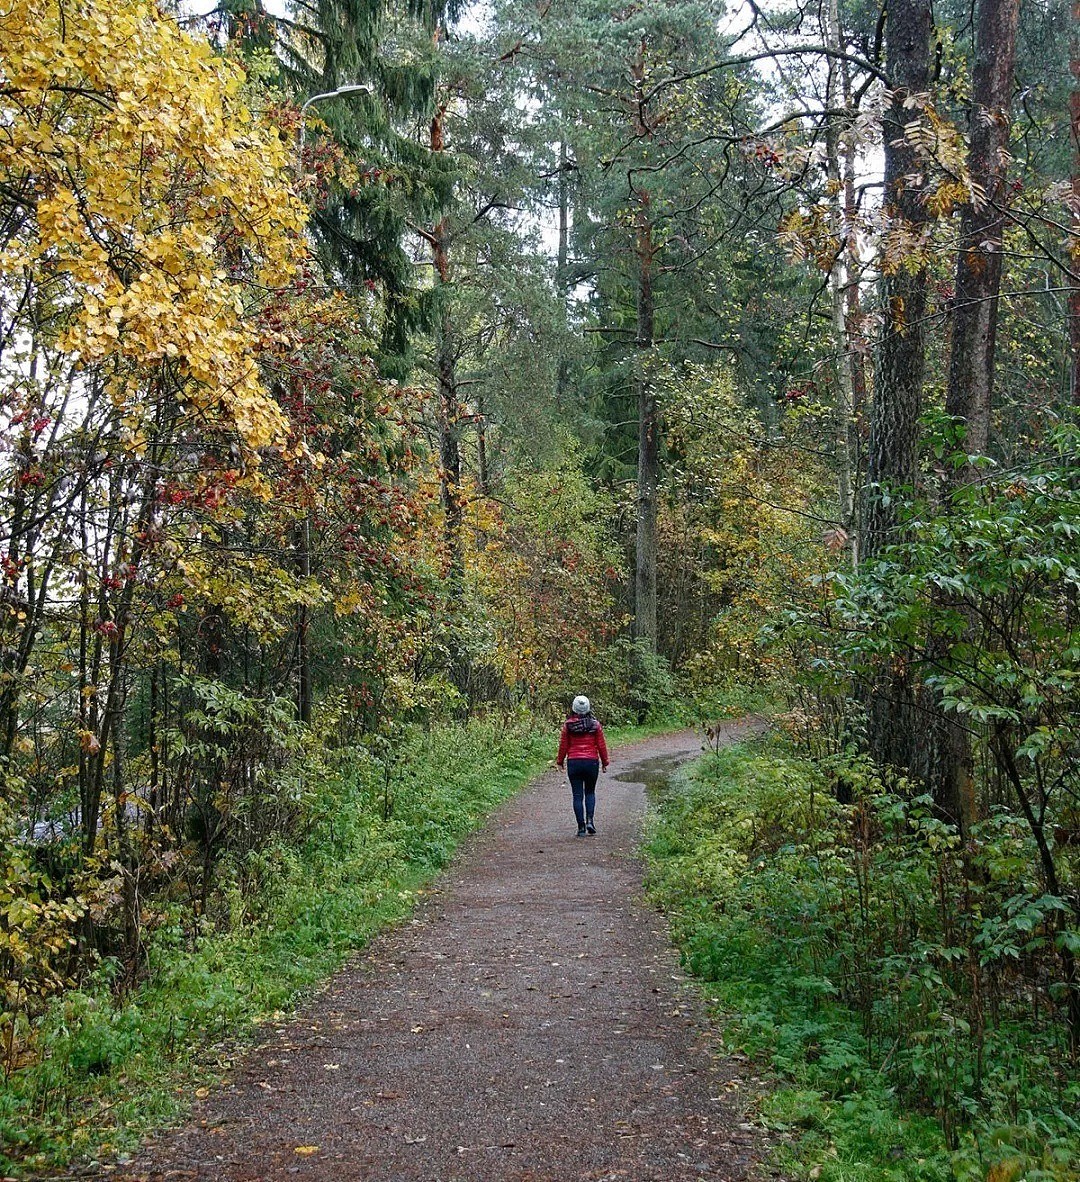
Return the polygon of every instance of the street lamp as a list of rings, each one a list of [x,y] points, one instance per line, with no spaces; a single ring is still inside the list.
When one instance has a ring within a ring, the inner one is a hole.
[[[305,121],[308,108],[314,103],[335,98],[364,93],[371,93],[371,87],[366,84],[346,84],[332,91],[324,92],[313,95],[306,99],[301,106],[299,120],[299,139],[296,171],[298,180],[302,173],[302,161],[306,130]]]

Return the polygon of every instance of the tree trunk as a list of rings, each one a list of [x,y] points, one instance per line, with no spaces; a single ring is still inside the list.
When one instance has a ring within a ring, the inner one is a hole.
[[[862,500],[861,552],[867,559],[878,555],[896,535],[898,524],[896,496],[916,482],[918,433],[925,363],[924,322],[927,282],[925,261],[913,267],[897,266],[884,273],[881,286],[883,323],[879,344],[875,394],[872,407],[866,484]],[[920,166],[915,153],[904,139],[905,129],[919,117],[918,108],[905,106],[905,100],[928,91],[932,18],[929,0],[891,0],[888,11],[886,70],[894,88],[883,122],[884,156],[884,205],[887,222],[918,240],[928,220],[917,180]],[[889,669],[880,671],[867,695],[868,746],[878,762],[910,767],[915,729],[914,703],[910,672],[896,661]]]
[[[843,141],[844,216],[846,237],[846,261],[845,324],[849,367],[851,375],[853,406],[853,467],[857,476],[860,465],[860,440],[859,425],[865,413],[867,398],[867,384],[863,346],[866,329],[866,317],[863,310],[860,284],[863,271],[863,264],[858,239],[858,202],[856,192],[856,134],[850,129]],[[853,112],[853,103],[849,64],[843,61],[842,70],[844,105],[846,110]],[[853,557],[857,559],[859,549],[856,538],[852,548]]]
[[[0,592],[0,675],[0,756],[11,757],[18,733],[21,680],[24,664],[20,656],[27,630],[20,636],[16,624],[21,612],[24,619],[29,615],[29,596],[24,597],[19,590],[20,560],[25,557],[28,569],[32,558],[28,551],[22,556],[19,546],[23,532],[27,498],[21,479],[12,481],[9,543],[6,558],[6,571]],[[30,430],[28,425],[20,434],[19,442],[11,449],[17,455],[18,476],[22,477],[29,469],[32,453]],[[35,357],[31,370],[31,381],[34,377]]]
[[[925,262],[916,269],[898,265],[883,276],[881,287],[884,322],[879,343],[876,388],[872,407],[866,494],[863,507],[863,553],[876,556],[891,539],[897,526],[896,500],[881,493],[914,485],[917,471],[918,420],[921,412],[925,357],[924,325],[927,275]],[[887,72],[894,85],[893,98],[883,120],[885,212],[888,223],[918,236],[929,221],[919,186],[910,179],[920,173],[915,151],[904,140],[905,129],[918,118],[918,110],[904,107],[905,99],[927,92],[929,81],[931,10],[928,0],[893,0],[888,11]]]
[[[847,185],[841,177],[840,145],[841,133],[836,117],[830,114],[826,126],[826,163],[829,182],[830,218],[837,249],[829,277],[834,348],[836,352],[836,399],[835,414],[838,514],[840,524],[848,537],[853,565],[857,564],[856,533],[854,522],[855,404],[854,377],[851,362],[853,351],[848,335],[848,321],[845,304],[845,287],[857,282],[857,272],[853,275],[848,267],[853,228],[848,219],[854,213],[847,208]],[[827,96],[826,105],[830,112],[837,110],[838,102],[842,97],[847,108],[848,90],[840,62],[831,57],[828,64]],[[829,0],[825,33],[826,43],[838,52],[843,47],[837,0]]]
[[[563,336],[560,342],[556,376],[556,410],[563,412],[568,391],[570,367],[567,350],[569,282],[568,265],[569,243],[569,166],[566,141],[562,140],[560,144],[558,182],[558,234],[556,287],[560,303],[561,325]]]
[[[635,380],[638,415],[638,451],[633,638],[648,652],[655,653],[657,633],[657,541],[659,442],[659,413],[655,388],[648,372],[648,355],[655,341],[655,311],[653,285],[655,247],[650,193],[645,189],[636,189],[637,219],[635,245],[637,268],[637,299]],[[632,122],[636,136],[648,139],[652,133],[644,118],[644,78],[646,43],[642,37],[633,69],[634,96]]]
[[[1070,121],[1072,141],[1075,146],[1072,181],[1073,210],[1072,215],[1074,249],[1072,255],[1074,269],[1080,265],[1080,243],[1080,30],[1080,0],[1073,0],[1074,38],[1074,49],[1070,64],[1074,83],[1070,98]],[[1072,405],[1080,407],[1080,284],[1073,284],[1069,296],[1069,328],[1071,348],[1070,389]]]
[[[487,443],[487,423],[485,409],[485,401],[482,388],[476,400],[477,464],[477,478],[479,495],[488,498],[491,494],[491,482]]]
[[[945,409],[965,426],[965,446],[968,454],[985,454],[989,445],[999,296],[1001,283],[1007,149],[1019,0],[978,0],[975,16],[975,55],[968,163],[972,181],[984,192],[983,200],[969,204],[962,215]],[[966,833],[978,816],[970,733],[956,716],[945,712],[931,689],[919,694],[926,721],[924,741],[917,749],[912,772],[928,787],[940,812]],[[949,640],[931,636],[926,656],[928,667],[940,667],[946,660]],[[957,477],[962,480],[973,479],[976,470],[968,466]]]
[[[431,246],[435,285],[441,295],[440,318],[436,341],[436,411],[439,452],[440,503],[443,516],[443,534],[447,565],[446,577],[449,609],[448,660],[450,678],[466,697],[466,712],[469,708],[468,695],[470,677],[465,649],[460,635],[465,569],[463,526],[461,439],[462,427],[462,408],[459,402],[456,375],[456,347],[449,288],[451,273],[449,219],[444,215],[425,237]],[[444,103],[437,108],[430,122],[430,151],[437,155],[445,151],[444,122],[446,107]]]
[[[640,193],[637,243],[638,273],[636,347],[639,352],[635,378],[638,412],[637,522],[635,556],[635,587],[633,637],[655,652],[657,629],[657,539],[659,440],[659,414],[655,388],[647,371],[648,363],[647,351],[652,349],[655,332],[655,314],[652,282],[654,249],[648,194]]]
[[[297,657],[298,675],[297,698],[297,718],[304,726],[310,725],[312,710],[312,683],[310,641],[310,609],[308,603],[300,602],[297,607]],[[311,574],[310,555],[310,507],[305,507],[304,516],[299,528],[298,565],[298,574],[306,583]]]
[[[447,551],[449,584],[452,596],[460,596],[463,586],[464,562],[462,538],[463,515],[460,496],[461,484],[461,458],[460,451],[461,415],[457,398],[456,361],[452,321],[446,288],[450,281],[449,226],[447,218],[443,216],[429,236],[436,285],[442,288],[443,299],[436,351],[437,412],[440,465],[440,499],[444,520],[444,539]],[[443,124],[446,107],[440,107],[432,118],[430,126],[430,148],[433,154],[443,153],[445,146]]]
[[[970,119],[969,171],[973,182],[983,190],[984,200],[966,205],[962,217],[956,280],[946,404],[947,412],[965,422],[967,452],[984,455],[989,444],[996,331],[1003,259],[1002,250],[1006,198],[1005,187],[1012,87],[1019,0],[977,0],[973,97]]]
[[[456,386],[456,361],[452,321],[449,308],[444,301],[438,336],[436,356],[437,384],[437,406],[440,462],[440,497],[444,521],[444,539],[447,551],[449,584],[453,595],[461,594],[464,565],[462,530],[463,516],[461,500],[461,455],[460,450],[461,418]],[[445,218],[435,229],[434,259],[439,283],[449,283],[449,260],[447,244],[447,228]]]

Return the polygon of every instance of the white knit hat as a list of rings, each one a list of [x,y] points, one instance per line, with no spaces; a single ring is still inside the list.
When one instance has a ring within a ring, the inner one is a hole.
[[[579,715],[586,715],[590,713],[591,705],[589,698],[583,695],[579,695],[573,700],[572,707],[572,713]]]

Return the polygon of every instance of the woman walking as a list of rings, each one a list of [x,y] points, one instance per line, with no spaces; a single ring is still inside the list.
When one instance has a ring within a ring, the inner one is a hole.
[[[573,806],[578,825],[577,836],[596,835],[594,822],[595,788],[600,768],[607,772],[609,757],[602,727],[591,711],[591,704],[587,696],[579,695],[573,700],[571,713],[563,724],[556,763],[561,770],[565,765],[573,796]]]

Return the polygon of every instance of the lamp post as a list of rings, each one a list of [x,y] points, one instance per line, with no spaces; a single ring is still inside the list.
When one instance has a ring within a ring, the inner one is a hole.
[[[310,723],[312,702],[309,642],[309,611],[306,603],[302,602],[297,605],[297,652],[298,676],[297,712],[300,722],[306,725]],[[347,84],[333,90],[312,95],[303,102],[300,109],[298,145],[295,174],[298,184],[303,174],[302,165],[306,126],[305,122],[308,109],[315,103],[340,97],[371,92],[371,87],[365,84]],[[305,582],[310,578],[310,512],[305,511],[301,529],[299,551],[299,574]],[[302,392],[302,403],[305,413],[307,404],[305,388]]]
[[[299,137],[296,172],[298,179],[302,174],[302,161],[305,138],[306,126],[305,121],[308,108],[315,103],[340,97],[351,95],[371,92],[371,87],[366,84],[346,84],[332,91],[319,93],[308,97],[301,105],[299,120]]]

